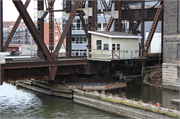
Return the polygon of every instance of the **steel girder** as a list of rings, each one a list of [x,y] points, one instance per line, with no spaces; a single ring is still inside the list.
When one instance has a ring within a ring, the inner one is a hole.
[[[69,28],[69,29],[66,35],[66,56],[71,56],[72,44],[71,46],[72,39],[71,34],[72,36],[72,31],[71,24]],[[64,2],[66,2],[65,6],[66,4],[66,9],[71,9],[72,3],[72,1],[67,0]],[[66,13],[71,13],[71,11],[66,11]],[[67,22],[67,21],[66,20],[66,22]]]
[[[26,61],[20,62],[15,62],[17,61],[13,62],[11,60],[10,64],[8,61],[6,64],[2,64],[2,69],[13,69],[28,68],[32,68],[43,67],[58,66],[65,66],[78,65],[87,64],[87,60],[85,59],[82,59],[78,60],[68,60],[52,61],[34,61],[28,62],[30,61],[24,62]]]
[[[75,5],[73,7],[72,11],[66,24],[62,34],[60,38],[58,43],[54,52],[54,56],[57,58],[58,57],[58,53],[61,47],[65,37],[71,25],[73,18],[74,18],[78,8],[81,2],[82,1],[77,0],[76,2],[75,0]]]
[[[49,10],[49,49],[51,53],[53,52],[54,48],[54,11],[53,13],[54,8],[54,4],[55,0],[48,0],[48,4],[50,12]]]
[[[95,0],[96,1],[92,0],[94,1],[88,0],[88,7],[92,7],[93,10],[91,11],[93,12],[92,15],[93,16],[88,16],[88,30],[91,31],[96,31],[97,29],[97,1]],[[88,41],[88,49],[91,50],[91,34],[87,35],[89,36]]]
[[[145,28],[144,19],[144,15],[145,3],[143,0],[141,3],[141,36],[142,36],[141,40],[141,44],[140,48],[143,53],[144,47],[144,38],[145,40],[144,33],[144,29],[145,31],[144,26]]]
[[[39,31],[41,36],[42,36],[44,42],[44,19],[43,18],[39,18],[37,19],[38,23],[37,25],[38,31]],[[40,10],[44,10],[44,1],[38,0],[37,2],[37,6],[38,12]],[[43,57],[40,51],[40,49],[38,46],[38,50],[37,55],[42,58]]]
[[[121,32],[121,21],[122,17],[121,12],[121,8],[122,2],[120,1],[114,1],[115,8],[116,12],[118,10],[119,15],[118,13],[119,18],[118,19],[114,19],[115,23],[114,24],[114,31]],[[111,19],[110,18],[110,20],[111,20]],[[109,29],[110,31],[110,28]]]
[[[3,1],[0,1],[0,39],[1,37],[0,42],[0,52],[3,52]],[[1,70],[0,75],[0,85],[4,84],[3,83],[4,71],[5,70],[1,69],[1,67],[2,65],[0,63],[0,72]]]
[[[5,43],[3,48],[3,52],[5,52],[8,47],[8,46],[10,43],[13,37],[14,33],[15,33],[18,26],[21,20],[21,15],[19,15],[12,29],[12,30],[9,35],[6,42]],[[24,6],[26,7],[24,8],[27,8],[31,0],[28,0],[26,1]]]
[[[49,52],[44,42],[42,37],[39,32],[35,26],[35,25],[32,20],[24,6],[22,2],[23,1],[17,1],[13,0],[13,2],[17,9],[24,21],[29,30],[37,45],[39,47],[42,54],[44,58],[51,61],[54,60],[54,59],[50,53]]]

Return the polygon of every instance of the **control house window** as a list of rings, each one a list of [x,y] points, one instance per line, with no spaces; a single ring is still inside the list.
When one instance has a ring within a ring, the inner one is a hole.
[[[117,50],[120,50],[120,44],[117,44]]]
[[[104,44],[104,48],[102,49],[106,50],[109,50],[109,44]]]
[[[112,50],[113,50],[117,49],[115,48],[115,44],[112,44]]]
[[[102,40],[97,40],[96,42],[97,50],[101,50],[102,48]]]

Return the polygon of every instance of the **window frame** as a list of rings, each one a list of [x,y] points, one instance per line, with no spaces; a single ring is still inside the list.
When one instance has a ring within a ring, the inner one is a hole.
[[[102,43],[103,45],[102,40],[96,40],[96,45],[96,50],[102,50]],[[101,45],[98,45],[97,41],[98,42],[99,41],[101,41]],[[100,46],[100,49],[97,47]]]
[[[104,50],[109,50],[109,44],[103,44],[103,50]],[[107,47],[104,46],[107,45]],[[106,48],[107,49],[105,49],[105,48]]]

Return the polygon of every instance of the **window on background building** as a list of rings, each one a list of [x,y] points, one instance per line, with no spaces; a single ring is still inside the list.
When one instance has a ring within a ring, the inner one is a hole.
[[[80,30],[80,19],[77,19],[77,30]]]
[[[106,50],[109,50],[109,44],[104,44],[104,48],[102,49]]]
[[[58,28],[58,26],[59,25],[55,24],[55,28]]]
[[[96,42],[97,50],[101,50],[102,48],[102,40],[97,40]]]
[[[103,29],[104,31],[107,25],[107,23],[103,23]]]
[[[117,50],[120,50],[120,44],[117,44]]]
[[[79,37],[76,37],[76,44],[79,44]]]
[[[55,36],[55,40],[58,40],[58,36]]]
[[[84,43],[87,43],[87,40],[85,36],[84,39]]]
[[[98,30],[101,30],[101,23],[98,23]]]
[[[76,38],[72,37],[72,43],[75,43],[75,39]]]
[[[112,44],[112,50],[115,50],[116,49],[115,44]]]
[[[58,30],[57,31],[56,29],[55,34],[58,34]]]
[[[83,42],[82,37],[80,37],[80,44],[84,43]]]

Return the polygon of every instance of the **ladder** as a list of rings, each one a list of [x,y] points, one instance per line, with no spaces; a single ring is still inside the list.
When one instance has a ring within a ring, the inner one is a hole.
[[[163,6],[163,1],[161,1],[161,3],[158,8],[153,21],[151,28],[146,41],[144,47],[144,52],[143,57],[147,55],[148,51],[150,45],[155,31],[160,17],[162,12]]]
[[[112,16],[111,16],[109,20],[105,29],[105,31],[110,31],[110,29],[113,23],[114,19]]]

